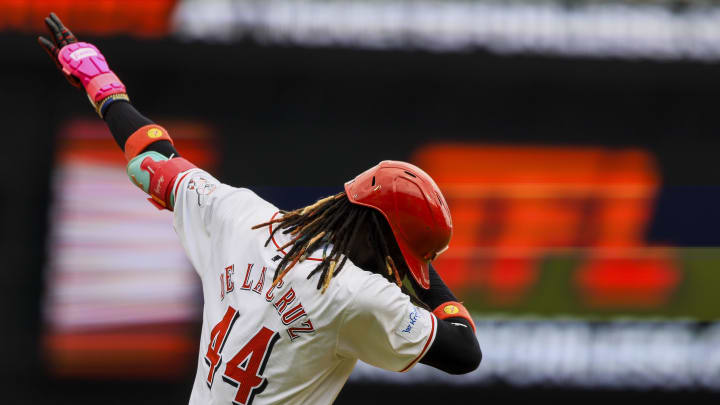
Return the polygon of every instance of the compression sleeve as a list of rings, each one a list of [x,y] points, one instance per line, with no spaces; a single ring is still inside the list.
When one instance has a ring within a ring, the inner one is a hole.
[[[446,314],[438,316],[438,324],[436,338],[426,354],[419,362],[442,370],[451,374],[463,374],[475,370],[481,362],[482,354],[475,332],[475,327],[466,311],[443,281],[431,264],[430,269],[430,288],[426,290],[421,288],[415,288],[418,298],[432,308],[436,309],[435,313],[439,314],[438,310],[447,308],[454,311],[442,311]],[[462,316],[451,316],[455,313]]]
[[[438,319],[436,336],[426,355],[419,362],[437,368],[451,374],[463,374],[471,372],[478,368],[482,358],[482,353],[477,338],[473,329],[468,321],[462,318],[451,318],[453,319],[443,320]]]
[[[120,100],[112,103],[108,108],[104,115],[104,119],[110,130],[116,142],[124,152],[126,143],[129,137],[141,128],[145,126],[154,124],[155,123],[138,112],[128,101]],[[156,151],[166,157],[179,157],[180,155],[170,141],[164,140],[149,144],[142,152]]]
[[[429,267],[430,286],[427,290],[420,287],[414,288],[417,296],[419,299],[430,307],[434,309],[447,302],[456,302],[458,300],[446,285],[440,276],[431,264]]]

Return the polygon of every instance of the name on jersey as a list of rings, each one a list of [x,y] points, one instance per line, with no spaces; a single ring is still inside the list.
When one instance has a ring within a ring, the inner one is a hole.
[[[264,295],[265,300],[273,305],[280,319],[284,325],[289,326],[286,330],[291,340],[294,341],[305,333],[311,333],[315,331],[313,324],[292,287],[281,293],[284,286],[284,281],[279,282],[276,286],[272,288],[272,280],[268,280],[269,289],[265,290],[265,285],[267,268],[264,266],[260,269],[250,262],[245,269],[243,283],[236,290],[235,275],[235,264],[228,266],[220,273],[220,298],[221,302],[229,294],[235,291],[250,292],[260,295]]]

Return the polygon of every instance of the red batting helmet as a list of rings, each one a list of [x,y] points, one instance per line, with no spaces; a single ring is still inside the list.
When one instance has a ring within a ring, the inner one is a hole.
[[[381,212],[388,222],[412,276],[422,288],[429,289],[429,263],[439,254],[446,250],[452,234],[452,220],[447,204],[439,188],[429,175],[414,165],[398,161],[383,161],[345,184],[345,190],[348,198],[352,203],[373,208]]]

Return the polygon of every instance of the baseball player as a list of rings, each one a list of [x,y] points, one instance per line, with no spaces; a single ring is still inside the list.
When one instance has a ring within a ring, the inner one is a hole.
[[[203,284],[204,308],[197,372],[189,403],[195,404],[331,404],[345,383],[358,359],[383,369],[404,372],[420,362],[456,375],[476,370],[482,358],[472,319],[429,263],[448,246],[452,231],[451,217],[443,195],[432,179],[418,167],[403,162],[383,161],[345,184],[344,191],[293,211],[282,211],[247,189],[227,186],[180,156],[166,130],[134,110],[122,81],[112,72],[100,51],[89,43],[79,42],[54,14],[45,19],[52,39],[37,39],[72,85],[83,89],[99,116],[104,119],[127,160],[127,173],[132,182],[150,196],[149,201],[158,208],[173,211],[175,231]],[[406,276],[414,294],[402,284]]]

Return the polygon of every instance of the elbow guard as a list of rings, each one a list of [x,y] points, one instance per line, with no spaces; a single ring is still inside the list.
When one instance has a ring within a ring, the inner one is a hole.
[[[180,173],[196,167],[184,158],[175,158],[171,159],[157,152],[149,151],[138,155],[132,158],[127,166],[127,173],[133,183],[150,196],[149,201],[160,210],[165,209],[172,211],[174,208],[175,196],[173,192],[173,187]]]
[[[453,301],[449,301],[442,304],[433,310],[433,314],[439,319],[444,320],[450,318],[461,318],[465,319],[469,322],[472,327],[474,332],[476,332],[476,328],[471,316],[467,310],[462,303],[457,302]]]
[[[128,160],[127,173],[133,183],[150,196],[149,201],[160,210],[165,209],[172,211],[174,207],[174,198],[173,187],[180,173],[196,167],[184,158],[169,158],[155,151],[140,153],[151,144],[159,141],[166,140],[173,144],[172,140],[165,129],[158,125],[152,124],[141,127],[126,140],[124,150],[126,159]]]
[[[130,161],[137,156],[151,144],[160,141],[165,140],[173,144],[173,141],[164,128],[155,124],[151,124],[142,127],[135,131],[126,141],[124,146],[125,160]]]

